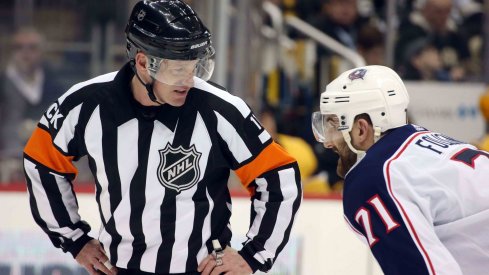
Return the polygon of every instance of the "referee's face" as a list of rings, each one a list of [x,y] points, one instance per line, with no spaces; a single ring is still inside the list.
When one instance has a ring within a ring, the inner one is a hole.
[[[137,53],[135,60],[135,65],[139,76],[140,76],[144,83],[153,83],[153,91],[156,97],[157,101],[163,104],[168,104],[177,107],[181,106],[184,104],[189,91],[194,85],[194,81],[193,74],[188,74],[187,78],[183,78],[175,85],[171,85],[161,82],[156,79],[151,77],[146,67],[148,60],[143,53]],[[155,102],[154,105],[158,105]]]
[[[183,82],[179,86],[174,85],[170,85],[160,82],[156,80],[153,86],[153,90],[156,96],[162,103],[166,103],[173,106],[178,107],[184,104],[189,91],[194,85],[193,76],[191,76]]]

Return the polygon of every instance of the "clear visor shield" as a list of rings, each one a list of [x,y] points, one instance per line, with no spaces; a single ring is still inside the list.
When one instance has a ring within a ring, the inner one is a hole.
[[[341,139],[344,137],[339,129],[338,131],[339,125],[339,118],[335,115],[325,115],[315,111],[312,115],[312,127],[313,133],[317,141],[321,143],[331,142],[337,139]]]
[[[158,81],[169,85],[178,86],[193,86],[193,77],[195,76],[204,80],[205,81],[209,80],[212,75],[214,68],[214,62],[213,55],[195,60],[178,60],[164,59],[156,57],[148,56],[147,69],[151,76]]]

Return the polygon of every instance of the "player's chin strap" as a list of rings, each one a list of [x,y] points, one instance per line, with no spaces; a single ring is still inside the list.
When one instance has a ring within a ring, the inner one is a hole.
[[[146,88],[148,96],[150,99],[152,101],[160,105],[163,105],[163,103],[159,102],[156,97],[153,91],[153,85],[155,81],[155,80],[152,76],[152,82],[147,84],[143,82],[143,81],[140,77],[135,67],[135,65],[134,60],[131,60],[131,64],[137,78],[144,87]]]
[[[341,131],[344,139],[351,151],[353,151],[356,155],[357,153],[357,161],[361,160],[365,155],[366,153],[365,151],[359,150],[353,147],[353,146],[351,143],[351,137],[348,131]],[[381,128],[376,126],[374,126],[374,143],[375,143],[380,139],[381,133]]]
[[[381,133],[381,128],[377,126],[374,126],[374,143],[375,143],[380,139]]]

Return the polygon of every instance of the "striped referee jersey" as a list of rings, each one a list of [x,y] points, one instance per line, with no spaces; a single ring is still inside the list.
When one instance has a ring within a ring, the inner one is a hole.
[[[197,78],[182,107],[174,107],[167,104],[159,106],[142,106],[133,97],[130,86],[134,73],[128,63],[118,72],[109,73],[75,85],[47,109],[24,149],[24,165],[32,212],[36,222],[48,235],[54,245],[76,256],[81,249],[92,238],[87,235],[91,227],[78,215],[78,205],[72,183],[78,172],[73,162],[88,155],[89,167],[95,179],[97,203],[102,222],[98,237],[112,263],[118,267],[165,274],[195,272],[199,264],[212,250],[212,239],[218,239],[223,244],[229,244],[232,236],[229,221],[231,214],[231,200],[227,183],[232,169],[250,192],[252,205],[250,226],[244,246],[239,252],[253,270],[268,271],[288,240],[293,221],[302,199],[300,175],[296,161],[274,142],[243,100]]]

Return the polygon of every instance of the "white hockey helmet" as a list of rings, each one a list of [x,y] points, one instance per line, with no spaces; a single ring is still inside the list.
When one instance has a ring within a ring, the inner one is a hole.
[[[384,66],[373,65],[350,70],[343,73],[329,84],[321,95],[320,102],[320,110],[322,114],[336,114],[340,120],[340,129],[350,131],[354,120],[355,116],[365,113],[369,115],[374,127],[380,127],[381,132],[407,124],[407,108],[409,101],[409,96],[403,82],[396,72],[389,68]]]
[[[323,132],[325,127],[318,124],[324,125],[325,120],[325,116],[334,115],[338,121],[337,130],[343,132],[343,136],[347,139],[346,134],[351,131],[354,119],[357,115],[365,113],[369,115],[377,135],[387,130],[407,124],[407,108],[409,101],[409,97],[403,82],[396,72],[385,66],[374,65],[351,69],[343,73],[330,83],[320,97],[320,112],[313,113],[313,130],[319,142],[324,142],[324,137]],[[348,139],[347,144],[352,147]]]

